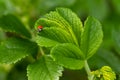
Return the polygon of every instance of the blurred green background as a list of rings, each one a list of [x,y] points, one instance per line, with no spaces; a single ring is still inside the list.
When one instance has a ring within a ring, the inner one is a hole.
[[[93,16],[99,20],[103,26],[104,36],[103,42],[101,46],[95,55],[89,60],[89,64],[92,70],[95,70],[100,68],[103,66],[107,65],[109,66],[116,72],[117,76],[117,80],[120,80],[119,78],[120,76],[120,0],[0,0],[0,17],[6,14],[12,14],[18,17],[28,29],[32,32],[34,31],[34,24],[36,20],[45,14],[52,10],[55,10],[56,7],[66,7],[72,9],[81,19],[83,23],[88,16]],[[27,80],[27,78],[26,73],[27,75],[26,68],[29,63],[30,63],[29,59],[26,58],[23,62],[23,60],[19,62],[16,64],[9,65],[5,64],[0,64],[0,80]],[[63,73],[63,77],[60,78],[60,80],[87,80],[86,74],[84,70],[85,69],[78,71],[74,71],[66,69],[65,70]],[[0,42],[4,40],[7,37],[5,32],[1,29],[0,30]]]

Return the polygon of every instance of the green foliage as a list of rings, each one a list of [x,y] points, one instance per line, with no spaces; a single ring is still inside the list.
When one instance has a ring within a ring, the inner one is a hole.
[[[53,11],[47,14],[43,17],[38,20],[35,25],[36,30],[38,26],[41,25],[43,26],[43,30],[38,33],[37,42],[40,46],[51,47],[52,47],[51,52],[52,58],[59,64],[66,68],[73,69],[82,69],[83,67],[88,68],[85,70],[89,70],[88,73],[88,74],[90,73],[89,66],[85,67],[87,66],[84,64],[86,60],[93,56],[93,55],[99,47],[102,41],[103,35],[102,29],[101,25],[99,21],[92,17],[88,17],[83,28],[82,23],[80,20],[76,15],[76,14],[71,11],[70,9],[64,8],[57,8],[56,11]],[[66,35],[65,33],[66,31]],[[58,29],[60,30],[57,30]]]
[[[82,23],[78,17],[75,13],[68,9],[66,9],[58,8],[57,11],[69,24],[69,26],[67,27],[70,27],[73,32],[73,33],[72,32],[70,33],[76,35],[75,36],[75,38],[78,40],[76,40],[80,46],[81,35],[83,28]],[[69,29],[70,28],[68,28],[68,29]]]
[[[116,78],[115,72],[108,66],[103,66],[100,70],[92,71],[91,74],[95,75],[95,79],[93,80],[96,80],[98,78],[100,80],[115,80]]]
[[[43,18],[39,19],[35,25],[35,27],[36,29],[38,25],[42,25],[46,27],[47,26],[49,25],[49,27],[53,27],[53,26],[61,28],[65,30],[70,34],[74,41],[76,45],[79,45],[82,29],[82,24],[80,20],[75,13],[74,14],[71,10],[64,8],[65,9],[61,8],[60,8],[56,9],[56,11],[52,12],[50,12],[50,13],[45,15]]]
[[[108,77],[113,80],[116,78],[108,73],[112,71],[109,67],[101,70],[100,68],[105,65],[109,66],[115,71],[117,75],[116,79],[119,80],[120,64],[120,53],[120,41],[119,37],[120,29],[120,1],[118,0],[75,0],[34,0],[0,0],[0,56],[0,63],[15,63],[22,59],[23,64],[18,65],[19,64],[14,64],[11,66],[16,68],[6,70],[5,76],[7,76],[7,80],[21,80],[27,80],[22,76],[25,76],[25,70],[27,65],[28,65],[28,80],[39,80],[45,79],[50,80],[58,80],[61,75],[63,70],[60,65],[68,69],[74,69],[74,71],[79,69],[80,74],[74,74],[65,70],[63,76],[60,80],[72,80],[72,76],[75,80],[81,79],[79,80],[86,80],[86,75],[84,71],[81,70],[84,66],[87,73],[89,79],[93,80],[89,74],[91,71],[88,66],[84,65],[84,61],[88,61],[92,70],[99,69],[95,72],[99,73],[101,79],[108,79]],[[102,47],[99,51],[95,54],[100,45],[102,41],[103,35],[100,22],[96,19],[100,19],[103,26],[104,36]],[[63,7],[67,7],[71,8],[74,12],[69,9],[65,8],[58,8],[54,11],[53,11],[57,6]],[[38,32],[37,27],[41,25],[43,27],[42,31]],[[36,20],[35,27],[36,30],[34,30],[34,23]],[[22,69],[24,65],[24,75]],[[0,72],[0,79],[2,79],[1,76],[1,69]],[[48,11],[52,11],[50,13],[46,14]],[[42,18],[37,20],[38,16]],[[28,64],[35,61],[34,63],[29,65]],[[16,18],[17,15],[20,19]],[[38,44],[40,49],[39,50],[37,44]],[[92,17],[87,17],[88,16],[94,16]],[[74,13],[76,11],[77,15]],[[30,32],[27,30],[29,28]],[[105,73],[104,75],[100,73]],[[99,77],[96,78],[99,80]],[[81,19],[80,21],[79,16]],[[27,60],[28,62],[24,61]],[[84,22],[84,24],[81,23]],[[13,72],[13,74],[10,73]]]
[[[57,62],[63,66],[70,69],[79,69],[83,68],[84,64],[84,55],[80,49],[76,46],[72,44],[68,43],[63,43],[65,44],[59,44],[52,49],[51,52],[52,55],[56,62]]]
[[[37,47],[36,43],[30,41],[25,39],[17,38],[10,38],[6,40],[1,43],[0,48],[0,56],[1,54],[0,59],[0,63],[15,63],[23,58],[24,58],[29,55],[37,53],[36,52],[38,47]]]
[[[4,30],[9,32],[13,32],[26,37],[29,38],[31,38],[31,34],[30,33],[25,27],[22,23],[16,16],[9,14],[7,15],[3,15],[5,16],[0,17],[0,27]]]
[[[103,35],[101,24],[99,23],[100,22],[95,19],[91,17],[88,17],[86,21],[84,26],[84,30],[82,34],[81,41],[81,49],[86,56],[86,58],[90,58],[96,51],[100,45],[102,41]]]
[[[63,71],[63,68],[57,64],[56,65],[56,61],[55,63],[50,56],[44,56],[42,57],[36,62],[28,66],[27,70],[28,80],[59,80],[59,76],[63,75],[62,74],[61,72]]]
[[[50,28],[45,28],[40,32],[36,38],[36,41],[39,45],[45,47],[43,46],[47,47],[51,47],[57,45],[55,44],[64,43],[68,43],[66,42],[70,43],[73,43],[73,39],[72,41],[70,34],[64,30],[59,28],[52,27]]]

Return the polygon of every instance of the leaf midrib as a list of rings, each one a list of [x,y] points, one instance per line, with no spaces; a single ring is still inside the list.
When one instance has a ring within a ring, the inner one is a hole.
[[[69,27],[67,27],[68,34],[69,32],[70,34],[73,39],[73,40],[78,47],[79,45],[77,39],[73,31],[72,30],[70,25],[67,20],[63,18],[61,14],[58,12],[58,13],[63,20],[67,22],[65,23],[67,23]]]
[[[43,57],[44,61],[44,64],[46,68],[46,70],[49,74],[50,79],[53,80],[51,75],[47,66],[47,62],[45,58],[45,56]]]

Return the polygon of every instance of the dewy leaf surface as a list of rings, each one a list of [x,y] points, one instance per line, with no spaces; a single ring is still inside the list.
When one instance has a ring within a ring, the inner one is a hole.
[[[51,28],[45,28],[40,32],[39,33],[37,37],[36,36],[36,41],[38,44],[38,45],[47,47],[51,47],[57,45],[55,44],[64,43],[74,43],[74,42],[71,37],[69,33],[64,30],[63,29],[54,27],[49,27]]]
[[[6,40],[1,43],[0,48],[0,63],[15,63],[25,57],[31,54],[33,54],[37,52],[38,48],[37,44],[28,40],[19,38],[10,38]]]
[[[82,34],[81,41],[81,48],[84,54],[86,54],[86,58],[90,58],[96,51],[100,45],[102,41],[103,36],[102,27],[99,21],[98,21],[92,17],[88,17],[86,21],[85,20],[84,31]]]
[[[1,28],[6,31],[11,32],[13,32],[26,37],[29,38],[31,38],[31,34],[30,33],[25,27],[22,23],[16,16],[9,14],[7,15],[3,15],[5,16],[0,17],[0,28]]]
[[[48,27],[54,27],[52,26],[57,27],[61,28],[65,30],[70,34],[73,39],[75,44],[79,46],[81,38],[80,39],[82,30],[82,24],[80,20],[75,13],[74,13],[70,10],[66,8],[59,8],[55,11],[53,11],[48,14],[47,14],[42,18],[37,21],[35,25],[35,27],[36,29],[38,25],[42,25]]]
[[[84,55],[80,49],[76,46],[73,44],[69,43],[65,43],[63,44],[58,44],[57,46],[53,47],[52,51],[51,49],[51,54],[53,58],[54,60],[55,58],[55,61],[59,63],[61,65],[67,68],[72,69],[81,69],[83,67],[84,63]]]
[[[40,58],[41,59],[36,62],[28,66],[27,69],[28,80],[59,80],[59,78],[62,74],[63,68],[57,64],[52,60],[53,59],[48,56],[42,56],[44,57]]]

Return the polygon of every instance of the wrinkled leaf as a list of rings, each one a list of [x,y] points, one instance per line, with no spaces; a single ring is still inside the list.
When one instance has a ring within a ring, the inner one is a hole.
[[[46,27],[47,25],[47,27],[51,27],[52,26],[61,28],[65,30],[70,34],[73,39],[75,43],[75,44],[79,46],[80,44],[81,37],[82,27],[82,23],[76,14],[71,11],[70,9],[64,8],[57,8],[56,11],[51,12],[48,14],[47,14],[42,18],[37,21],[35,25],[35,28],[37,28],[37,26],[42,25]]]
[[[41,59],[36,62],[32,64],[27,67],[27,72],[28,80],[59,80],[59,78],[62,74],[63,68],[57,64],[48,56],[43,56]]]
[[[37,47],[36,43],[30,41],[25,39],[17,38],[10,38],[6,40],[1,43],[0,48],[0,63],[15,63],[25,57],[31,54],[33,54],[37,52],[38,46]]]
[[[77,41],[79,44],[80,45],[81,35],[83,28],[82,30],[83,25],[82,27],[82,22],[81,22],[79,17],[73,12],[69,9],[65,8],[67,9],[59,8],[58,7],[57,11],[69,24],[73,32],[77,39]]]
[[[61,65],[67,68],[72,69],[81,69],[83,67],[84,63],[84,55],[80,49],[74,45],[70,43],[66,43],[62,44],[59,44],[56,46],[51,50],[51,54],[53,58],[54,60],[55,58],[55,61],[59,63]]]
[[[72,40],[70,35],[64,30],[59,28],[52,27],[50,28],[45,28],[40,32],[37,34],[40,35],[36,37],[36,41],[38,44],[38,45],[47,47],[51,47],[57,45],[55,44],[63,43],[67,43],[65,42],[70,43],[74,43],[73,40]]]
[[[102,41],[103,35],[102,28],[100,22],[92,17],[88,17],[86,21],[85,20],[84,30],[82,34],[81,41],[81,48],[83,52],[86,56],[86,58],[90,58],[93,54],[95,54],[96,51],[100,45]]]

